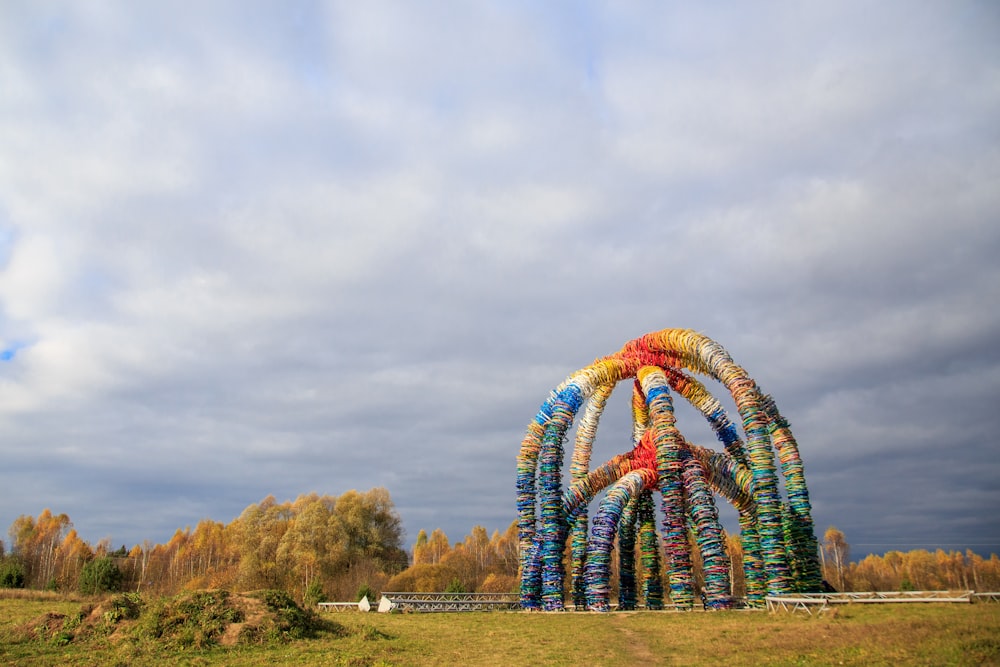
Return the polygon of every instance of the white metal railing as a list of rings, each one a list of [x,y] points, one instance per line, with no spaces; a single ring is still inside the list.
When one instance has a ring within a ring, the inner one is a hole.
[[[974,595],[973,591],[939,591],[899,591],[828,593],[802,593],[774,596],[767,596],[765,600],[768,610],[798,611],[803,610],[811,614],[814,607],[820,611],[824,610],[827,606],[836,604],[875,603],[971,603]]]
[[[452,593],[434,592],[430,593],[416,592],[383,592],[377,611],[386,612],[393,610],[423,612],[495,611],[520,609],[520,595],[515,593]]]
[[[765,597],[766,608],[770,611],[804,611],[809,614],[825,611],[830,605],[847,604],[896,603],[969,603],[974,600],[978,602],[1000,602],[1000,592],[975,593],[971,591],[938,591],[894,591],[827,593],[803,593]],[[436,592],[384,592],[380,600],[377,611],[447,612],[520,610],[520,596],[516,593],[458,593]],[[318,603],[321,609],[333,612],[361,610],[366,612],[371,608],[366,596],[360,603],[336,602]],[[667,604],[665,608],[670,609],[674,606]]]

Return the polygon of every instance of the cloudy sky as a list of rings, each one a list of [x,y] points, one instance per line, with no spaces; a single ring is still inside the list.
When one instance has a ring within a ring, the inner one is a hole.
[[[515,518],[514,461],[525,427],[551,389],[571,373],[645,332],[671,327],[693,328],[719,341],[776,400],[799,441],[819,531],[833,524],[845,532],[855,554],[897,548],[1000,550],[1000,10],[995,2],[680,3],[658,2],[213,2],[209,3],[25,2],[0,4],[0,530],[47,507],[69,515],[84,539],[125,545],[162,540],[206,517],[228,523],[252,502],[387,486],[412,542],[418,529],[440,527],[458,541],[476,524],[502,530]],[[603,460],[628,448],[627,384],[602,424],[595,459]],[[679,426],[692,440],[711,446],[704,423],[681,409]]]

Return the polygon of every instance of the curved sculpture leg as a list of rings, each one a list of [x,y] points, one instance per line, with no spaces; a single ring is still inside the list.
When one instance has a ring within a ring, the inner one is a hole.
[[[804,478],[804,471],[797,444],[790,430],[788,422],[781,416],[771,396],[763,396],[763,406],[769,416],[770,426],[769,433],[779,458],[784,479],[784,486],[788,501],[784,507],[783,520],[784,534],[795,587],[799,592],[820,592],[822,579],[820,564],[817,558],[818,546],[811,514],[811,505]]]
[[[585,570],[587,609],[591,611],[610,611],[610,553],[623,511],[628,502],[648,485],[655,482],[655,472],[648,470],[638,470],[629,473],[615,483],[601,502],[593,523]]]
[[[749,606],[763,606],[767,591],[763,560],[760,551],[760,545],[755,516],[748,513],[741,513],[739,519],[741,527],[741,543],[743,554],[743,564],[744,568],[746,599]]]
[[[636,589],[635,552],[637,532],[636,527],[640,492],[630,499],[622,514],[618,531],[619,585],[618,610],[632,610],[636,608]]]
[[[684,488],[694,538],[701,554],[706,606],[715,609],[732,607],[731,590],[729,572],[730,563],[725,548],[723,533],[713,495],[705,478],[705,473],[700,460],[693,456],[687,451],[682,451]]]
[[[662,537],[667,559],[671,601],[676,607],[693,606],[693,580],[685,516],[682,484],[681,437],[675,426],[675,420],[667,380],[661,368],[645,366],[638,373],[648,405],[656,449],[663,525]]]
[[[564,422],[554,420],[547,429],[539,459],[539,478],[541,520],[540,525],[539,555],[541,574],[541,600],[543,609],[549,611],[563,609],[563,587],[564,575],[563,552],[568,528],[563,512],[562,481],[563,437],[565,433]]]
[[[608,399],[614,389],[614,385],[605,385],[598,388],[588,400],[584,413],[577,428],[570,471],[573,482],[578,483],[587,478],[590,468],[592,448],[600,418],[604,411]],[[584,573],[589,522],[587,509],[584,505],[577,512],[571,523],[570,533],[571,555],[571,591],[574,607],[580,609],[585,607],[585,592]]]
[[[638,501],[637,516],[639,527],[640,561],[642,565],[642,589],[644,605],[647,609],[658,610],[663,608],[663,588],[661,576],[660,549],[660,540],[656,530],[655,507],[651,491],[647,490],[640,494]]]
[[[586,606],[585,577],[584,578],[586,559],[587,541],[589,525],[588,515],[585,509],[573,519],[570,538],[571,562],[571,595],[575,609],[582,609]]]

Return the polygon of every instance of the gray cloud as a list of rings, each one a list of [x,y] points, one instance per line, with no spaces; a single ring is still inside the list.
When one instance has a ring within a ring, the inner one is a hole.
[[[835,523],[861,551],[891,544],[1000,551],[996,400],[999,394],[1000,205],[998,12],[988,3],[685,8],[658,5],[531,8],[491,4],[330,3],[287,8],[255,3],[192,8],[182,16],[158,7],[7,4],[0,28],[0,335],[1,525],[48,507],[69,514],[85,538],[158,542],[205,517],[227,522],[253,501],[384,485],[391,490],[411,540],[420,528],[442,527],[456,540],[477,523],[502,530],[514,517],[514,458],[525,427],[550,389],[573,371],[646,331],[675,326],[698,329],[719,340],[777,401],[799,439],[820,530]],[[598,454],[609,457],[627,446],[627,402],[603,423]],[[710,437],[695,415],[681,411],[682,427],[697,442]]]

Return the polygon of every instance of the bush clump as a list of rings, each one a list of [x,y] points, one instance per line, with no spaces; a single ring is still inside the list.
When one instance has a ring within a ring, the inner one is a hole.
[[[140,617],[132,632],[135,639],[153,639],[174,648],[204,648],[217,643],[230,624],[244,621],[244,613],[229,602],[230,594],[226,591],[199,591],[157,601]]]
[[[283,643],[291,640],[315,637],[320,631],[337,632],[342,629],[337,624],[321,619],[315,612],[301,608],[286,592],[278,590],[266,590],[249,594],[252,599],[260,600],[267,612],[259,623],[253,624],[248,623],[242,630],[239,637],[239,643],[257,644],[274,642]]]
[[[125,593],[112,597],[106,604],[107,609],[104,613],[104,619],[111,623],[115,624],[122,620],[133,620],[138,619],[144,606],[144,602],[142,596],[138,593]]]
[[[327,601],[327,598],[321,583],[317,580],[313,580],[306,589],[303,599],[304,605],[308,607],[315,607],[318,603]]]
[[[0,588],[19,589],[25,587],[26,578],[23,564],[13,556],[7,556],[0,559]]]

